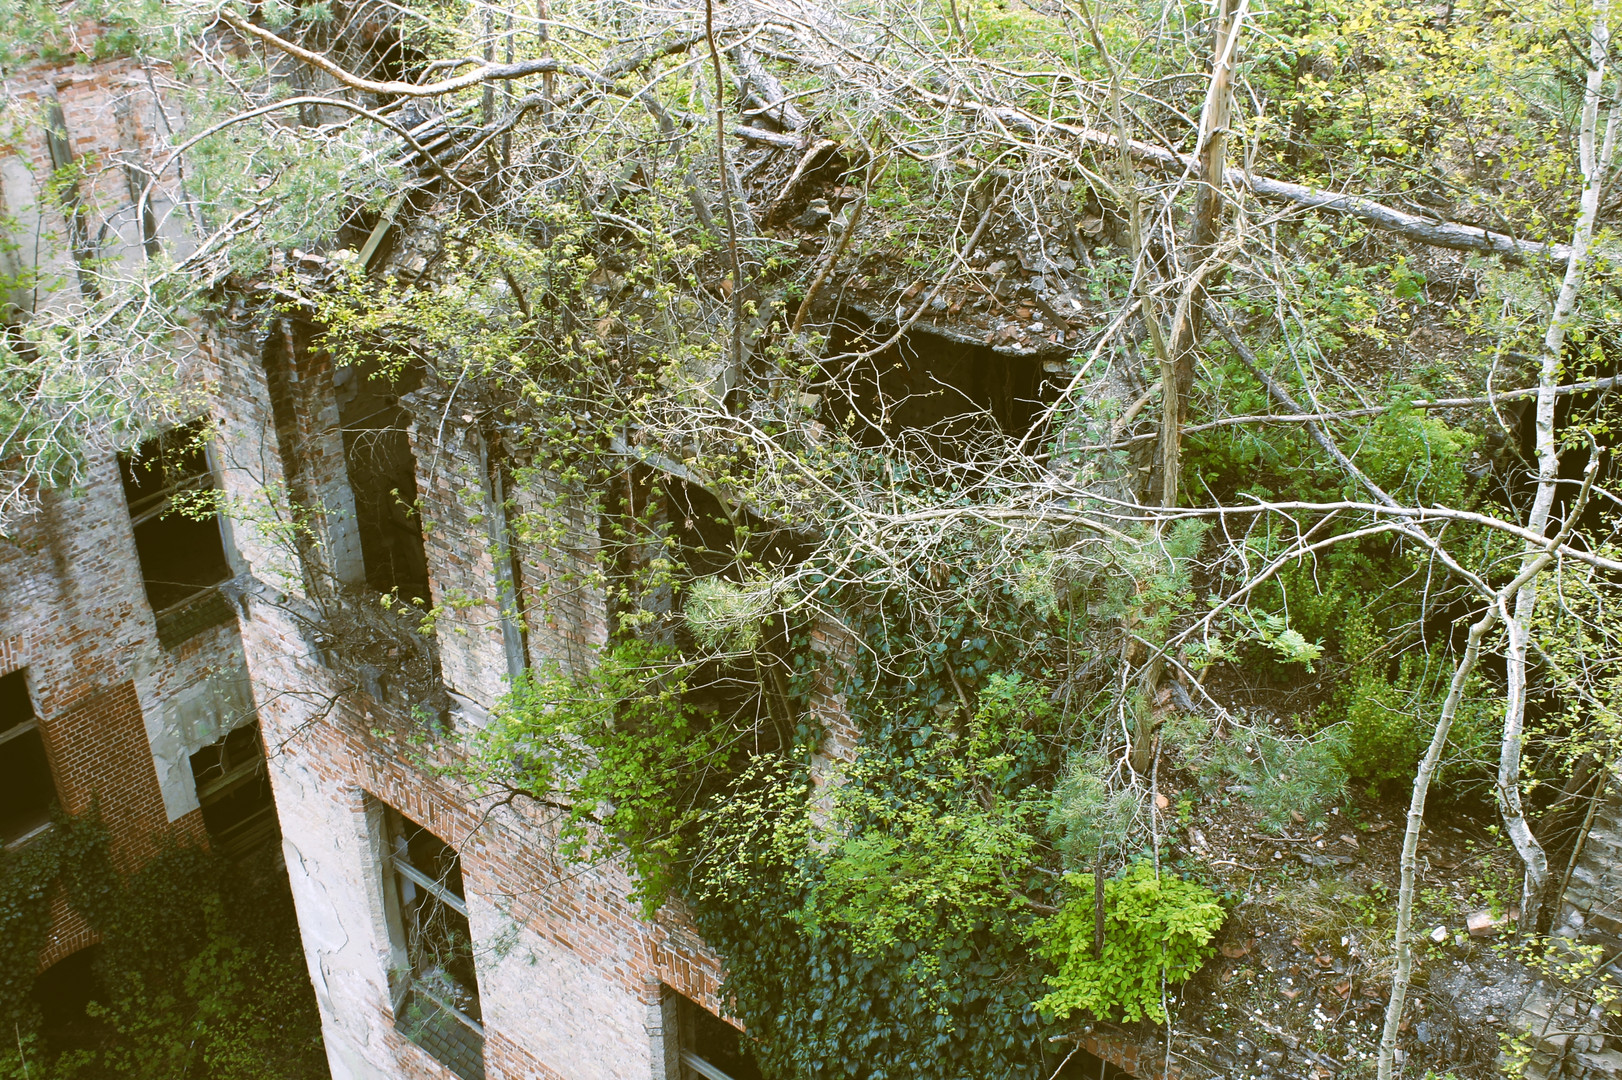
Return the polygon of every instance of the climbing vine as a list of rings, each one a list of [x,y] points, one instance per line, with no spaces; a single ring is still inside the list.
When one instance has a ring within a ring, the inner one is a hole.
[[[0,1076],[44,1080],[111,1077],[164,1080],[186,1077],[201,1080],[314,1080],[327,1074],[314,998],[303,962],[296,923],[285,890],[250,880],[223,859],[191,847],[167,845],[132,875],[119,874],[110,856],[107,831],[95,815],[57,815],[50,830],[20,850],[0,855],[0,1022],[13,1030],[12,1045],[0,1048]],[[57,891],[100,938],[86,1020],[67,1033],[48,1031],[33,992],[37,961]]]

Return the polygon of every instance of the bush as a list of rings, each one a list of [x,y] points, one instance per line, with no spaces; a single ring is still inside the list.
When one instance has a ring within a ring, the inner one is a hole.
[[[0,939],[7,962],[0,970],[0,1016],[11,1025],[11,1048],[0,1046],[0,1077],[33,1080],[173,1080],[314,1080],[328,1075],[314,995],[305,969],[296,921],[286,889],[250,884],[224,859],[193,848],[166,846],[133,876],[119,876],[108,857],[106,831],[93,814],[78,818],[59,814],[51,831],[19,851],[0,853]],[[35,957],[49,923],[50,893],[58,887],[102,938],[102,953],[97,962],[102,989],[87,1008],[101,1033],[85,1045],[57,1046],[40,1034],[41,1016],[31,999]]]
[[[1051,992],[1034,1004],[1037,1011],[1061,1021],[1080,1009],[1101,1020],[1121,1019],[1133,1023],[1147,1016],[1161,1023],[1166,1019],[1161,997],[1163,972],[1166,985],[1180,984],[1195,973],[1215,950],[1211,943],[1226,917],[1215,892],[1171,875],[1157,875],[1152,865],[1140,861],[1105,886],[1105,936],[1101,955],[1093,956],[1095,920],[1093,875],[1067,874],[1071,897],[1057,914],[1038,923],[1034,930],[1038,952],[1058,967],[1046,980]]]
[[[1188,713],[1167,722],[1166,735],[1206,790],[1221,788],[1241,796],[1258,813],[1258,823],[1266,829],[1280,829],[1297,820],[1320,823],[1328,806],[1343,796],[1348,775],[1343,765],[1345,731],[1336,725],[1310,736],[1277,735],[1263,730],[1236,726],[1219,740],[1210,740],[1211,723]]]
[[[1430,740],[1448,690],[1451,669],[1445,662],[1422,654],[1403,655],[1396,679],[1388,679],[1381,671],[1358,671],[1344,693],[1345,736],[1340,758],[1349,775],[1370,784],[1410,784]],[[1434,782],[1457,790],[1484,782],[1491,774],[1496,747],[1497,701],[1483,694],[1479,681],[1473,681],[1454,721],[1443,761]]]

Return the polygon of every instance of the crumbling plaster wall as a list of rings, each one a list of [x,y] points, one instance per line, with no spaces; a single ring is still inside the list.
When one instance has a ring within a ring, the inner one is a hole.
[[[224,699],[243,702],[244,659],[235,625],[214,626],[168,649],[161,647],[145,589],[117,463],[110,453],[93,454],[77,486],[42,493],[36,513],[14,524],[0,542],[0,674],[24,668],[58,798],[72,814],[98,809],[111,834],[112,856],[122,870],[134,870],[168,835],[199,843],[205,837],[189,756],[252,716]],[[11,73],[4,82],[7,124],[0,132],[0,208],[19,242],[0,259],[0,272],[37,274],[37,286],[1,297],[9,317],[79,300],[84,284],[72,254],[68,223],[74,206],[103,266],[129,267],[160,245],[170,254],[184,255],[192,242],[181,218],[182,188],[175,164],[159,168],[151,156],[180,122],[177,106],[161,97],[168,73],[126,59],[93,64],[37,64]],[[90,928],[57,893],[41,968],[95,940]],[[80,172],[69,203],[46,188],[64,148]],[[206,334],[187,345],[195,370],[206,374],[211,360]],[[158,172],[143,216],[137,208],[144,168]],[[54,154],[45,127],[58,111],[63,135]]]
[[[552,835],[538,810],[525,804],[494,808],[443,774],[420,766],[406,735],[420,721],[374,700],[311,641],[303,573],[275,522],[288,519],[287,481],[278,462],[267,381],[250,342],[242,342],[221,367],[221,453],[225,489],[240,506],[260,506],[236,522],[237,544],[254,577],[242,637],[265,739],[289,874],[334,1075],[338,1080],[451,1075],[395,1030],[387,985],[391,952],[383,906],[384,873],[375,807],[387,804],[431,830],[459,850],[470,912],[490,1077],[663,1078],[667,1055],[661,984],[717,1010],[720,965],[679,910],[668,909],[649,922],[627,898],[632,885],[618,866],[563,867],[550,856]],[[506,686],[509,668],[494,594],[498,582],[479,434],[458,416],[424,422],[414,430],[432,596],[447,609],[436,627],[444,680],[457,705],[453,729],[464,734],[476,726]],[[584,642],[603,633],[603,609],[585,604],[557,634]],[[578,556],[530,551],[520,557],[535,569]],[[324,477],[311,475],[304,486],[317,488]]]
[[[88,696],[131,681],[140,704],[154,778],[166,816],[161,826],[196,812],[198,806],[188,756],[220,737],[225,731],[198,722],[198,711],[174,708],[208,681],[228,682],[245,667],[240,641],[233,624],[212,627],[168,650],[158,643],[155,618],[146,597],[128,511],[115,461],[110,457],[93,462],[88,482],[81,489],[47,492],[38,513],[18,524],[11,536],[0,541],[0,640],[13,640],[11,669],[27,666],[30,692],[48,741],[54,718],[67,713]],[[114,808],[104,806],[104,814],[112,821]],[[247,722],[240,714],[227,723]]]
[[[60,197],[53,198],[45,188],[53,173],[52,152],[43,130],[52,106],[60,107],[67,148],[84,174],[74,191],[84,211],[86,235],[99,239],[97,257],[130,264],[146,257],[147,242],[155,241],[171,256],[185,256],[196,243],[184,218],[186,199],[177,161],[154,155],[185,122],[178,102],[164,92],[172,77],[167,67],[122,58],[90,64],[39,64],[23,68],[4,80],[7,125],[0,129],[0,210],[12,218],[21,246],[9,258],[40,271],[41,287],[9,298],[25,312],[50,304],[70,303],[79,295],[66,215]],[[139,196],[153,170],[159,174],[146,195],[143,214]],[[86,49],[95,28],[85,27]]]
[[[115,862],[128,871],[156,849],[166,832],[197,842],[205,835],[188,757],[224,733],[198,719],[216,714],[207,709],[179,708],[212,680],[230,680],[245,667],[235,625],[216,626],[167,651],[158,643],[155,620],[144,590],[129,517],[115,460],[96,460],[82,489],[45,492],[39,512],[20,522],[0,542],[0,674],[23,668],[62,805],[75,814],[97,808],[110,829]],[[83,921],[58,903],[41,966],[46,966],[93,939]],[[251,717],[236,715],[226,723],[246,722]]]

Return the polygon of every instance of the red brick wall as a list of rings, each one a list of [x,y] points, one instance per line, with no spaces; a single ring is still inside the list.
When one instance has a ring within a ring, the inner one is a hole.
[[[47,934],[46,943],[37,959],[37,971],[43,971],[73,953],[99,941],[99,937],[81,914],[69,905],[64,888],[59,885],[53,890],[51,902],[51,927]]]
[[[109,830],[112,859],[121,872],[130,873],[155,852],[170,827],[159,788],[141,709],[133,683],[129,681],[80,698],[74,706],[41,722],[41,730],[64,811],[78,815],[96,808]],[[200,811],[193,811],[172,823],[178,838],[206,844]]]

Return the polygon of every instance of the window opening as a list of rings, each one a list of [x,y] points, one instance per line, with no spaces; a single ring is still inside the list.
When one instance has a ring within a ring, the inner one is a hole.
[[[392,809],[385,809],[383,840],[391,941],[394,959],[390,978],[396,1026],[400,1031],[464,1080],[483,1080],[483,1027],[469,922],[459,858],[446,842]]]
[[[383,593],[397,589],[406,599],[429,599],[427,563],[421,523],[417,508],[416,462],[407,433],[411,416],[398,399],[421,384],[420,372],[408,364],[394,378],[384,374],[374,362],[363,366],[334,368],[332,378],[339,409],[346,465],[354,498],[356,518],[368,587]]]
[[[215,850],[237,861],[278,839],[279,831],[258,722],[236,728],[221,739],[191,755],[190,764],[205,825]]]
[[[1045,403],[1054,399],[1058,390],[1045,379],[1042,359],[1035,355],[1013,355],[917,329],[905,333],[898,342],[870,358],[838,358],[876,348],[894,332],[847,308],[830,330],[820,391],[826,399],[827,420],[849,431],[861,445],[876,446],[889,439],[923,443],[937,452],[950,452],[952,444],[979,434],[1025,435],[1036,421]]]
[[[0,677],[0,841],[9,849],[19,847],[50,828],[52,804],[57,800],[50,766],[26,683],[24,669],[19,669]]]
[[[76,167],[63,110],[59,101],[53,95],[44,102],[46,145],[66,222],[81,294],[89,302],[100,298],[94,275],[94,264],[98,249],[90,235],[88,214],[79,184],[79,172]]]
[[[216,587],[232,577],[217,513],[200,519],[181,510],[187,497],[215,489],[214,478],[202,441],[203,421],[172,429],[142,444],[134,453],[118,456],[147,597],[157,619],[159,640],[166,648],[234,617],[233,608]]]
[[[527,667],[528,637],[525,615],[523,569],[507,508],[508,497],[513,487],[510,461],[507,456],[500,429],[493,428],[480,434],[479,445],[486,500],[486,525],[492,544],[491,556],[496,579],[498,605],[509,677],[516,680]]]
[[[99,963],[102,953],[102,945],[92,944],[73,953],[53,964],[34,979],[31,995],[41,1014],[41,1032],[49,1048],[57,1052],[73,1050],[96,1050],[107,1044],[113,1033],[107,1023],[90,1015],[88,1008],[91,1001],[106,999]]]
[[[807,557],[803,542],[788,528],[775,526],[742,508],[727,506],[703,486],[640,466],[622,473],[611,482],[603,516],[602,543],[610,578],[610,618],[616,637],[631,634],[693,654],[696,642],[681,612],[693,583],[709,577],[742,584],[759,573],[796,565]],[[748,734],[736,746],[759,754],[792,745],[798,710],[792,696],[791,636],[804,628],[777,613],[762,619],[759,639],[752,651],[709,658],[689,672],[686,703]]]
[[[676,1001],[679,1056],[682,1067],[681,1080],[761,1080],[762,1076],[746,1037],[734,1027],[679,993],[670,990]]]

